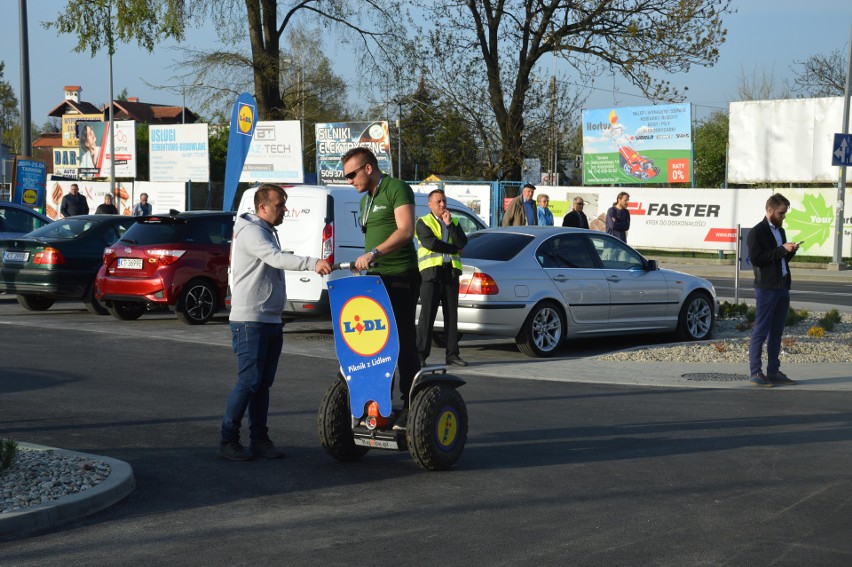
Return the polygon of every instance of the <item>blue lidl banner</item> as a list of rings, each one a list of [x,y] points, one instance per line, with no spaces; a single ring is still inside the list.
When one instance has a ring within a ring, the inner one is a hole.
[[[257,122],[257,105],[253,95],[243,92],[238,98],[233,108],[230,129],[225,171],[223,210],[231,210],[241,174],[249,149]]]
[[[14,167],[14,181],[13,202],[35,208],[44,208],[45,200],[46,174],[46,165],[44,161],[28,158],[20,158],[16,157]]]
[[[328,287],[335,341],[335,346],[342,373],[348,384],[351,411],[354,417],[361,417],[368,402],[375,401],[382,416],[389,417],[392,410],[391,392],[394,372],[399,354],[399,341],[391,304],[386,290],[380,278],[375,276],[355,276],[328,281]]]

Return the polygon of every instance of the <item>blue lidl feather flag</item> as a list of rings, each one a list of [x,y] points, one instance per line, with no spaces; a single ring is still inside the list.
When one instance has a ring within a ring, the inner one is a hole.
[[[239,181],[253,135],[257,121],[257,105],[253,95],[246,93],[241,93],[238,98],[233,108],[230,129],[225,171],[223,210],[231,210]]]

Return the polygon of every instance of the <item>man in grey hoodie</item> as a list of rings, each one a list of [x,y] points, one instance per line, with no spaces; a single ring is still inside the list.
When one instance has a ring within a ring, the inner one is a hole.
[[[288,254],[282,251],[274,227],[281,224],[286,210],[286,193],[280,186],[265,184],[259,187],[254,196],[255,214],[245,213],[236,220],[231,251],[231,301],[230,324],[232,335],[232,346],[237,358],[237,381],[228,398],[222,425],[218,456],[230,460],[248,460],[254,457],[271,458],[284,458],[284,453],[275,448],[268,435],[267,420],[269,401],[269,390],[273,382],[283,344],[283,325],[281,316],[286,300],[286,294],[284,270],[313,270],[322,275],[330,273],[332,267],[325,260]],[[247,450],[240,442],[240,424],[247,410],[250,433],[250,446]]]

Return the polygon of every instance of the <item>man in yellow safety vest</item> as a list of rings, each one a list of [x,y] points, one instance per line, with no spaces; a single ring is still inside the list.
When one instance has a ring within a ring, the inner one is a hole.
[[[436,189],[429,193],[428,204],[431,212],[417,220],[415,231],[419,243],[418,262],[421,278],[420,296],[421,300],[421,310],[417,328],[417,347],[422,367],[430,353],[433,328],[439,302],[441,303],[444,325],[444,336],[446,343],[446,364],[468,365],[459,355],[457,320],[459,281],[462,269],[460,251],[467,243],[467,237],[456,219],[452,217],[446,206],[446,197],[442,189]]]

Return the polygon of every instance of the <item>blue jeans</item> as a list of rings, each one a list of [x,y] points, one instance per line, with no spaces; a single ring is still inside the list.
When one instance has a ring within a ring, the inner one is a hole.
[[[228,398],[221,430],[221,443],[240,441],[239,429],[243,417],[247,410],[251,441],[268,440],[267,418],[269,403],[269,390],[273,383],[283,344],[283,323],[232,322],[230,326],[232,333],[232,347],[237,357],[237,381]]]
[[[767,343],[767,375],[776,375],[780,367],[780,358],[781,340],[790,302],[789,289],[767,289],[755,288],[756,313],[751,336],[749,350],[749,358],[750,374],[754,375],[761,372],[763,343]]]

